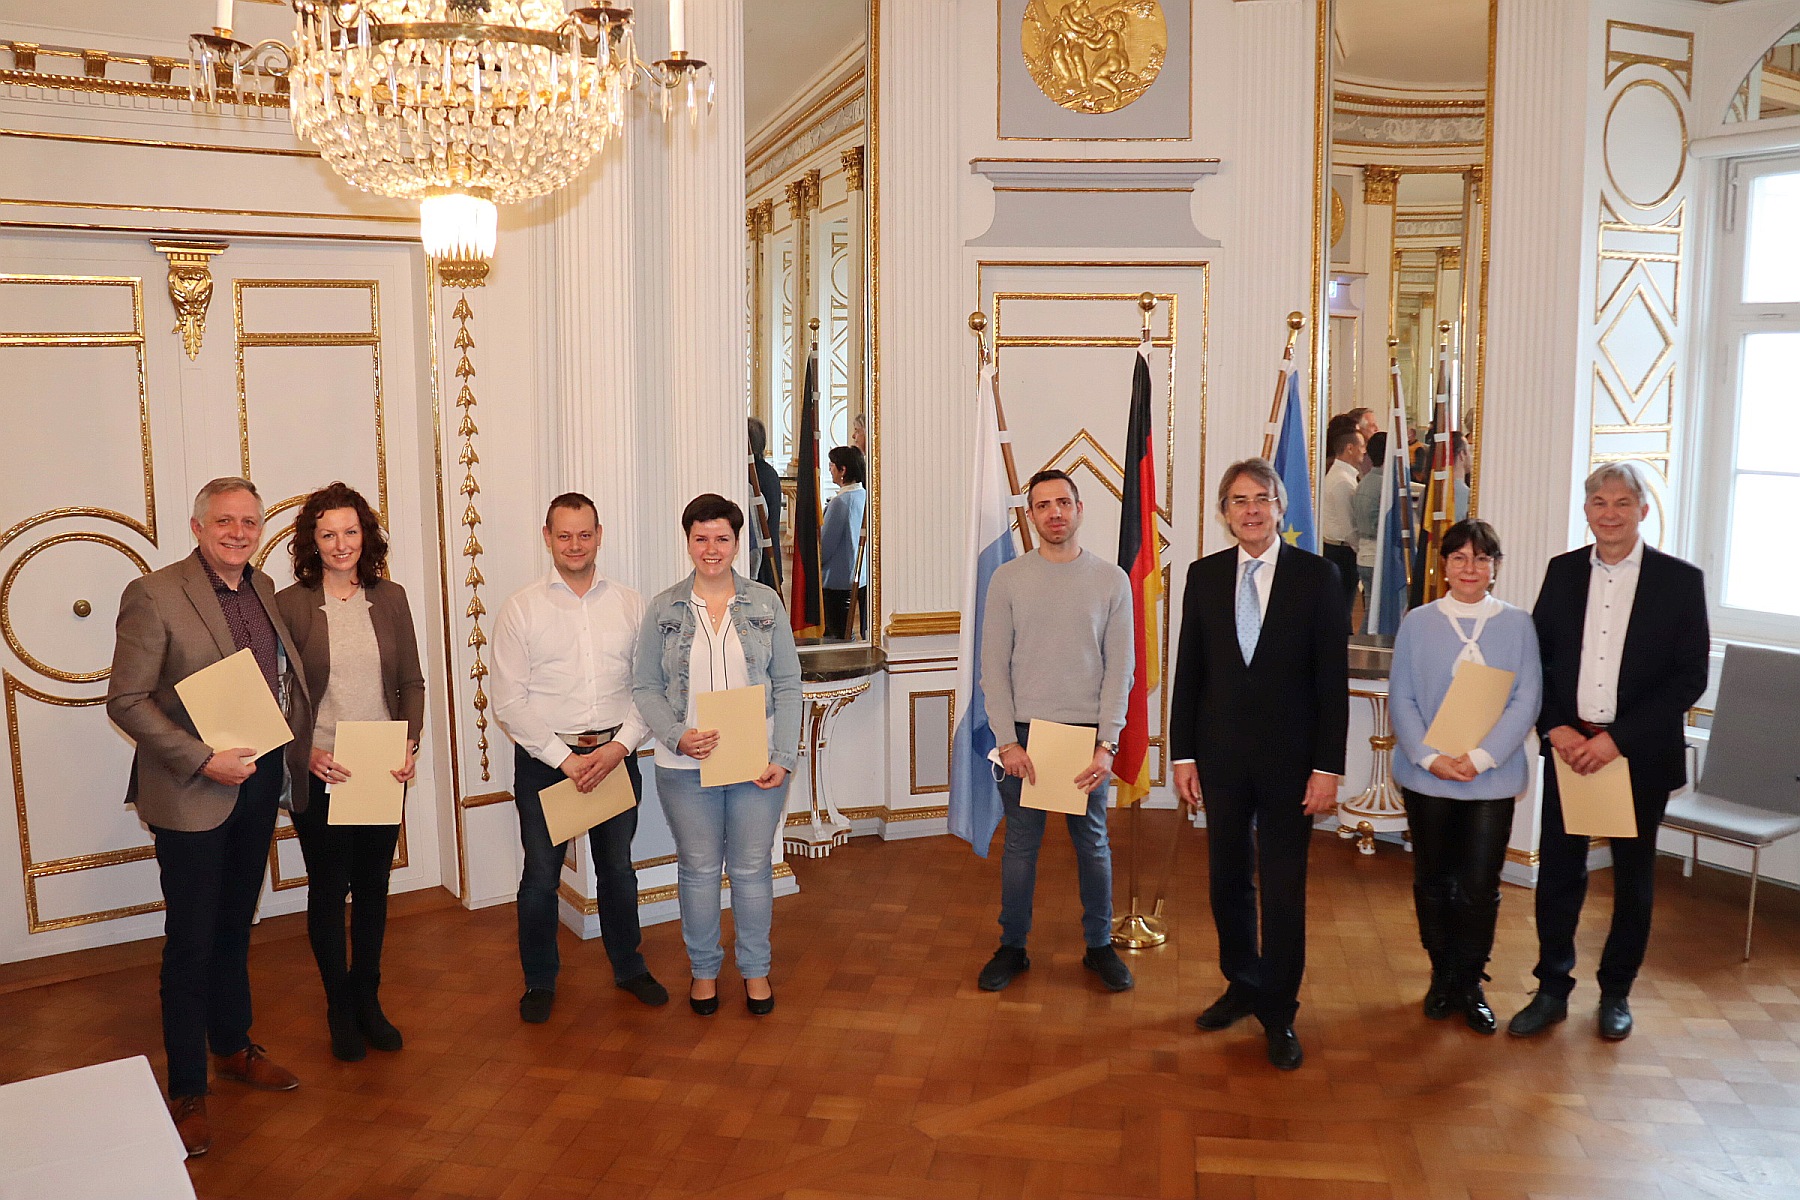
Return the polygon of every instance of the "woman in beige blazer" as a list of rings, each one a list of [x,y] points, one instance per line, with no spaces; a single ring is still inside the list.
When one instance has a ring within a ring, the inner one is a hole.
[[[385,1051],[399,1050],[403,1040],[379,1005],[380,957],[385,928],[389,874],[400,827],[330,824],[327,785],[347,779],[351,773],[332,757],[338,721],[403,720],[408,724],[408,752],[391,773],[402,782],[410,782],[423,719],[425,690],[411,615],[403,587],[383,577],[388,547],[377,516],[359,492],[336,481],[308,496],[297,516],[291,546],[295,583],[278,594],[277,604],[299,650],[301,672],[314,705],[310,744],[304,748],[310,802],[294,805],[293,820],[308,871],[308,933],[325,989],[333,1055],[348,1062],[363,1059],[366,1044]],[[345,932],[345,896],[352,898],[348,962]]]

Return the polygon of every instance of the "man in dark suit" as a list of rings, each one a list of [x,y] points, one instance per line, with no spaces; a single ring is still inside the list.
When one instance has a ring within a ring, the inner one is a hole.
[[[168,1084],[176,1126],[191,1157],[207,1152],[211,1136],[206,1109],[209,1043],[215,1074],[265,1090],[290,1091],[299,1081],[249,1039],[252,1016],[247,959],[250,934],[284,782],[284,748],[254,758],[248,747],[214,749],[200,739],[174,684],[240,650],[250,649],[276,701],[291,694],[288,717],[299,747],[310,746],[310,702],[302,679],[285,665],[300,659],[277,608],[272,580],[249,563],[263,536],[263,510],[255,488],[246,479],[222,478],[206,483],[196,498],[190,526],[198,545],[196,553],[128,584],[121,599],[107,701],[108,714],[137,744],[126,796],[153,835],[165,907],[165,934],[160,983]]]
[[[1344,766],[1348,717],[1347,628],[1341,581],[1332,563],[1283,542],[1279,535],[1286,494],[1269,463],[1258,458],[1233,464],[1222,476],[1217,504],[1238,545],[1189,566],[1169,725],[1176,791],[1190,809],[1206,803],[1212,905],[1227,991],[1195,1020],[1202,1030],[1219,1030],[1254,1014],[1265,1028],[1270,1062],[1286,1071],[1300,1066],[1303,1052],[1293,1026],[1305,957],[1305,881],[1313,817],[1333,810]],[[1257,884],[1261,882],[1259,943]]]
[[[1617,1041],[1631,1033],[1628,993],[1645,956],[1651,924],[1656,837],[1670,793],[1686,784],[1685,716],[1707,687],[1710,644],[1703,574],[1696,566],[1644,546],[1638,527],[1649,510],[1642,481],[1630,465],[1609,463],[1588,476],[1584,510],[1595,544],[1551,559],[1533,612],[1544,666],[1544,698],[1538,726],[1545,756],[1554,753],[1578,774],[1589,775],[1622,755],[1628,762],[1638,836],[1610,839],[1614,882],[1614,916],[1598,968],[1600,1037]],[[1509,1024],[1509,1033],[1529,1037],[1566,1018],[1576,959],[1574,938],[1586,892],[1589,838],[1566,833],[1555,771],[1546,762],[1536,908],[1539,990]]]

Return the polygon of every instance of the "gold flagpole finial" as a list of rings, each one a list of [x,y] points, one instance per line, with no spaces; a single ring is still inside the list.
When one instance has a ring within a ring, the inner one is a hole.
[[[1298,311],[1291,311],[1287,317],[1287,324],[1289,332],[1283,356],[1291,360],[1297,339],[1306,322],[1304,314]]]
[[[1157,303],[1156,295],[1146,290],[1138,296],[1137,303],[1141,317],[1141,335],[1145,340],[1149,340],[1152,320],[1152,315]]]
[[[985,334],[988,322],[986,315],[978,310],[970,313],[967,322],[968,328],[977,341],[980,361],[984,363],[988,360],[988,349]]]

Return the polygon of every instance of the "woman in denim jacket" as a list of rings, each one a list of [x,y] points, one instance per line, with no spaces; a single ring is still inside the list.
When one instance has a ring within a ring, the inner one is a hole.
[[[789,774],[795,765],[800,731],[802,691],[798,656],[780,595],[732,570],[744,519],[738,504],[710,492],[694,499],[681,514],[694,572],[649,602],[636,653],[634,701],[655,738],[656,789],[677,847],[679,900],[683,935],[692,967],[690,1006],[702,1016],[718,1010],[717,977],[722,964],[720,894],[722,868],[730,874],[736,935],[736,964],[744,980],[747,1009],[758,1016],[772,1011],[770,930],[773,898],[772,845],[784,814]],[[718,744],[718,732],[694,728],[697,693],[756,685],[765,686],[769,766],[756,780],[726,786],[702,787],[699,766]]]

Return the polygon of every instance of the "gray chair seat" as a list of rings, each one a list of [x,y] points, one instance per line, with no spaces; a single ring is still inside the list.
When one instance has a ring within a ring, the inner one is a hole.
[[[1800,832],[1800,815],[1792,815],[1740,804],[1714,796],[1694,792],[1672,798],[1668,804],[1663,826],[1683,832],[1748,846],[1764,846]]]

